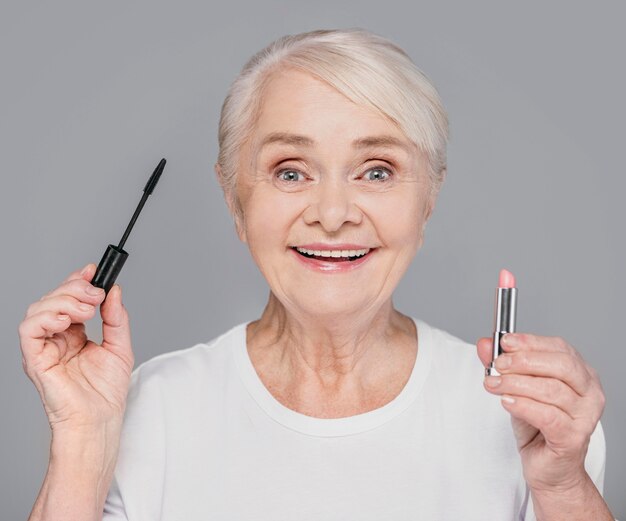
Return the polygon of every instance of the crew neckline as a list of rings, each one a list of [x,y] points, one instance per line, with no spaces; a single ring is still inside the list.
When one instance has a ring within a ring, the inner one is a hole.
[[[364,413],[340,418],[321,418],[309,416],[290,409],[278,401],[265,386],[256,371],[249,356],[247,348],[247,327],[251,320],[238,325],[233,330],[235,343],[233,353],[240,377],[248,392],[261,409],[275,421],[287,428],[310,436],[331,437],[352,435],[370,430],[382,425],[405,411],[417,397],[422,388],[430,369],[432,356],[432,331],[428,324],[414,317],[409,317],[414,321],[417,332],[418,346],[416,359],[408,380],[398,395],[385,405]]]

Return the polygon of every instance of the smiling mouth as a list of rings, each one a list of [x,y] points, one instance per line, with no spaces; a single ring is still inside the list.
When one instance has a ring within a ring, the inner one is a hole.
[[[356,253],[351,256],[346,250],[340,251],[323,251],[324,255],[317,251],[313,253],[308,250],[306,251],[302,251],[296,247],[290,247],[302,256],[308,258],[326,262],[352,262],[358,259],[360,259],[366,256],[376,248],[370,248],[365,250],[351,251],[349,253]]]

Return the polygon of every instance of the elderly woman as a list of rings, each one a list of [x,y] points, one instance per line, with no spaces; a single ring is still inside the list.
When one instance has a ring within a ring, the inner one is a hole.
[[[505,335],[497,365],[502,376],[483,378],[492,348],[489,338],[480,339],[475,347],[394,308],[391,296],[419,248],[446,170],[447,118],[435,88],[398,46],[363,30],[318,31],[281,38],[253,57],[233,84],[222,108],[216,171],[240,239],[247,244],[271,291],[261,318],[238,324],[210,342],[157,356],[132,371],[133,364],[128,317],[117,285],[107,295],[90,284],[96,265],[89,264],[30,307],[20,329],[25,371],[40,392],[52,430],[50,466],[30,520],[338,520],[426,520],[613,519],[600,494],[604,469],[604,440],[599,422],[605,401],[597,375],[563,339],[524,334]],[[83,324],[101,304],[103,344],[87,340]]]

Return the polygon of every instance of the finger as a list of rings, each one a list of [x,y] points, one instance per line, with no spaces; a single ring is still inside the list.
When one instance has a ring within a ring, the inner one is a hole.
[[[60,314],[51,310],[47,310],[31,316],[20,323],[19,330],[20,344],[23,356],[28,363],[42,353],[45,338],[55,333],[61,332],[67,329],[71,323],[70,317],[66,314]]]
[[[483,337],[476,342],[478,355],[481,361],[485,367],[489,366],[492,360],[493,352],[493,339],[488,337]]]
[[[87,280],[81,279],[72,279],[72,280],[65,282],[41,298],[39,302],[44,301],[52,297],[60,295],[68,295],[72,296],[78,300],[95,306],[100,304],[104,299],[106,295],[104,289],[92,286]]]
[[[500,395],[505,394],[510,395],[523,396],[548,405],[555,405],[573,419],[578,418],[586,407],[586,403],[581,398],[573,389],[561,381],[553,378],[549,378],[512,374],[499,376],[487,376],[484,381],[485,387],[489,392]]]
[[[503,395],[502,404],[505,409],[514,417],[524,421],[541,431],[549,447],[555,450],[562,449],[573,442],[574,437],[578,437],[578,431],[575,427],[574,421],[563,411],[559,408],[555,406],[542,403],[527,397],[511,395]],[[579,438],[583,439],[582,432]]]
[[[50,338],[45,339],[48,342],[53,342],[62,347],[59,352],[63,355],[59,358],[61,363],[65,363],[72,359],[77,354],[81,351],[86,344],[88,340],[85,330],[84,324],[80,324],[74,323],[64,331],[55,334]]]
[[[102,347],[110,350],[123,357],[128,361],[132,361],[131,335],[128,314],[122,302],[122,298],[121,287],[116,284],[109,292],[107,298],[101,308],[103,339]]]
[[[510,352],[521,350],[557,352],[572,354],[576,352],[563,338],[559,337],[542,336],[526,333],[506,333],[501,340],[501,345],[504,350]]]
[[[63,282],[67,282],[71,280],[83,279],[89,281],[91,281],[94,275],[97,268],[94,263],[89,263],[80,270],[71,273]]]
[[[576,357],[562,352],[522,351],[510,353],[504,353],[496,359],[495,366],[502,375],[509,374],[519,374],[555,378],[562,381],[568,385],[581,396],[585,396],[590,389],[592,380],[582,361]]]
[[[95,306],[86,302],[82,302],[78,299],[70,295],[57,295],[34,303],[29,306],[27,313],[27,317],[38,313],[42,311],[53,311],[59,314],[65,314],[69,315],[73,323],[82,323],[92,318],[95,314]]]

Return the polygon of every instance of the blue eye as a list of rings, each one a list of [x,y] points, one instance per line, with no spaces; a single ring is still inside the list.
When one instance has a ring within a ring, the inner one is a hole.
[[[278,172],[277,174],[280,179],[284,181],[292,182],[297,181],[297,177],[302,175],[297,171],[292,169],[286,169]]]
[[[374,181],[385,181],[391,176],[391,172],[386,168],[380,167],[376,167],[367,171],[365,175],[369,180]],[[369,175],[371,173],[375,173],[377,174],[373,177]]]

